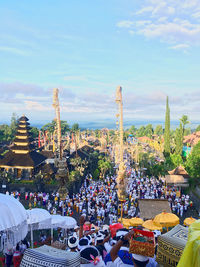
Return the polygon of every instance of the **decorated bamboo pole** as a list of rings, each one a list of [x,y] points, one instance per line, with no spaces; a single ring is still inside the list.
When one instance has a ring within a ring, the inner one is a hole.
[[[119,160],[120,160],[119,169],[117,175],[117,192],[118,198],[121,203],[121,220],[122,222],[123,212],[123,202],[125,201],[126,197],[126,190],[125,171],[125,166],[123,156],[124,152],[123,141],[123,111],[122,92],[122,88],[119,86],[118,85],[116,92],[116,100],[115,100],[118,105],[119,111],[119,134],[120,148],[119,155],[120,153]]]

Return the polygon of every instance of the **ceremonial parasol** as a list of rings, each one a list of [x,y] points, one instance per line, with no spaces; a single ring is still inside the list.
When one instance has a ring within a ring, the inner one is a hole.
[[[122,218],[122,220],[120,219],[121,224],[122,223],[124,227],[128,229],[130,226],[130,219],[128,219]]]
[[[147,229],[152,231],[157,230],[162,231],[162,225],[159,223],[157,223],[152,220],[149,220],[145,221],[142,225],[143,227]]]
[[[24,239],[26,237],[28,230],[26,218],[26,211],[22,204],[16,199],[12,196],[3,194],[0,194],[0,232],[2,232],[2,235],[0,235],[0,250],[4,249],[4,246],[8,243],[12,244],[14,246],[20,241]]]
[[[190,226],[194,221],[195,223],[196,219],[192,217],[189,217],[184,220],[184,225],[186,226]]]
[[[162,226],[163,227],[168,227],[166,228],[175,226],[178,224],[179,224],[179,219],[177,215],[176,217],[176,215],[172,213],[163,212],[159,214],[155,216],[155,217],[153,221],[156,223],[160,223]]]
[[[33,230],[46,229],[51,228],[51,216],[49,212],[47,210],[39,208],[35,208],[33,209],[25,211],[27,212],[27,222],[29,227],[29,231],[31,231],[31,245],[33,249]]]
[[[141,218],[137,217],[134,217],[129,220],[130,222],[130,226],[134,226],[133,227],[142,225],[144,222]]]

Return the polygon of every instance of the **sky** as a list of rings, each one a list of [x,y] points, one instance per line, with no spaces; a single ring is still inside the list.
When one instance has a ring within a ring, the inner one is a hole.
[[[115,92],[118,85],[122,85],[124,113],[124,121],[145,121],[149,122],[157,120],[164,121],[166,96],[168,95],[169,99],[171,120],[178,120],[183,114],[188,115],[190,121],[200,121],[200,0],[72,0],[31,0],[14,0],[0,2],[0,104],[1,121],[10,121],[13,111],[20,117],[23,113],[29,118],[31,124],[42,124],[50,121],[56,116],[52,104],[53,88],[59,88],[59,95],[61,111],[61,119],[71,122],[112,121],[116,120],[117,107],[115,101]]]

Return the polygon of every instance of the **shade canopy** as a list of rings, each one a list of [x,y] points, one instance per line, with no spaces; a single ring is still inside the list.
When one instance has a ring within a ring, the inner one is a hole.
[[[185,226],[189,226],[196,221],[196,219],[192,217],[189,217],[184,220],[184,224]]]
[[[162,226],[163,227],[172,227],[178,224],[179,224],[179,220],[178,216],[174,215],[176,214],[163,212],[155,216],[154,220],[152,220],[156,223],[160,223]]]
[[[49,212],[47,210],[39,208],[35,208],[33,209],[25,211],[27,212],[27,222],[30,230],[31,228],[35,230],[38,229],[46,229],[51,228],[51,216]]]
[[[157,223],[152,220],[149,220],[145,221],[142,225],[143,227],[147,229],[152,231],[157,230],[162,231],[162,225],[159,223]]]
[[[0,194],[0,231],[4,232],[4,230],[7,234],[6,235],[7,241],[15,245],[26,237],[28,230],[27,222],[26,211],[22,204],[16,199],[12,196],[3,194]]]

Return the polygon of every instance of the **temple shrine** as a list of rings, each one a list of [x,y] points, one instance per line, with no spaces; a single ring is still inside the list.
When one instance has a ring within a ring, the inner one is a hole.
[[[11,150],[6,153],[4,157],[0,160],[0,168],[4,168],[8,171],[12,171],[16,177],[21,178],[28,179],[32,177],[37,171],[38,167],[46,160],[46,157],[40,153],[36,152],[34,148],[33,141],[34,141],[32,137],[31,138],[30,128],[28,120],[30,120],[25,116],[23,115],[19,120],[16,134],[15,138],[13,142],[14,143],[11,147]]]

